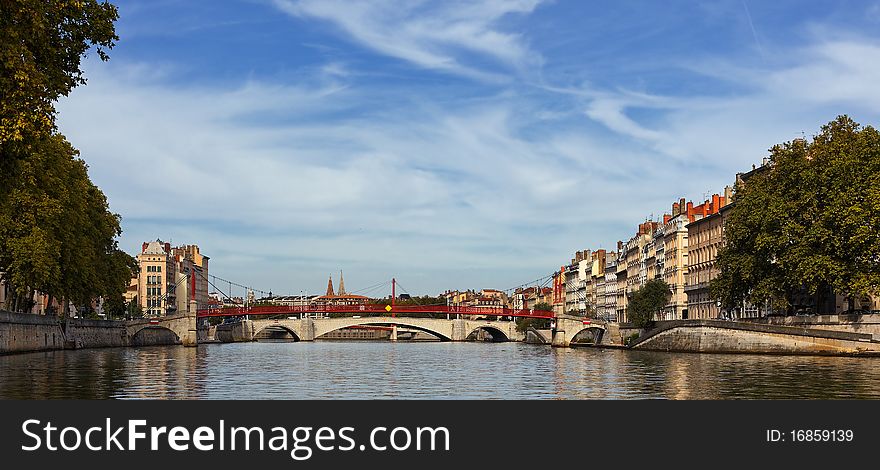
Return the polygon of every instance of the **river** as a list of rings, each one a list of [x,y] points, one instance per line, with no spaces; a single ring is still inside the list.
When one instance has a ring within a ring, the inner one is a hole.
[[[142,398],[184,399],[629,399],[652,398],[679,399],[809,399],[880,398],[880,358],[691,354],[584,348],[560,349],[519,343],[367,342],[319,341],[315,342],[206,344],[193,349],[178,346],[73,350],[0,356],[0,399],[68,399]]]

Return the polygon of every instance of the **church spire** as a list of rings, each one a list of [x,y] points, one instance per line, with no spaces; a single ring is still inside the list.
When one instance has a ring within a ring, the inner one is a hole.
[[[338,295],[346,295],[344,284],[343,274],[341,270],[340,272],[340,276],[339,287]]]
[[[328,296],[333,296],[335,295],[332,282],[332,276],[329,276],[328,280],[328,284],[327,291],[325,295]]]

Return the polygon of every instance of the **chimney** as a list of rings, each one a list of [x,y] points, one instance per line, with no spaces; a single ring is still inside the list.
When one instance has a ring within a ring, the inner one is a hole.
[[[680,213],[680,207],[679,203],[675,202],[672,206],[672,215],[675,216],[679,215]]]
[[[663,219],[663,223],[664,225],[669,223],[671,216],[668,214],[664,214]],[[675,212],[675,210],[672,211]]]
[[[166,242],[164,245],[165,251],[166,253],[170,253],[171,249],[170,243]]]
[[[692,215],[694,212],[694,208],[693,203],[692,201],[688,201],[686,205],[687,213],[688,215]]]
[[[717,194],[713,194],[712,197],[712,213],[713,213],[717,212],[720,208],[720,196]]]
[[[143,242],[142,247],[142,252],[145,252],[148,246],[148,244],[147,242]]]

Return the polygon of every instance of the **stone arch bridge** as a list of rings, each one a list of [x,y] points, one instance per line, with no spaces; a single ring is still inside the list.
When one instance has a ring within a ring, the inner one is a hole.
[[[432,335],[443,341],[464,341],[472,334],[480,330],[486,330],[495,338],[512,341],[523,341],[524,333],[516,330],[515,321],[506,321],[467,319],[446,319],[379,316],[370,316],[356,317],[284,319],[250,319],[234,323],[218,325],[215,335],[216,339],[223,342],[252,341],[266,328],[287,330],[297,341],[312,341],[327,333],[345,328],[357,326],[394,326],[421,331]]]
[[[504,341],[523,341],[526,333],[517,331],[515,322],[478,319],[448,319],[378,316],[355,317],[284,319],[251,319],[217,326],[215,339],[224,342],[253,341],[265,329],[284,330],[299,341],[312,341],[326,334],[340,329],[358,326],[394,326],[426,332],[443,341],[463,341],[479,330],[488,331],[494,338]],[[548,342],[555,347],[569,347],[573,339],[580,333],[587,330],[594,330],[595,342],[600,344],[606,330],[605,322],[562,315],[555,318],[551,337]]]

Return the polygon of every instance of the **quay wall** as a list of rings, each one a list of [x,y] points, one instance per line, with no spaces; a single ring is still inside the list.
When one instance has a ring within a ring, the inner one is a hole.
[[[63,322],[53,315],[35,315],[0,311],[0,354],[71,349],[178,344],[180,338],[165,328],[144,328],[134,335],[129,335],[129,328],[133,322],[73,318]]]
[[[801,328],[871,334],[876,339],[880,340],[880,314],[837,314],[831,315],[789,316],[774,316],[757,319],[743,320],[751,323],[797,327]]]
[[[714,320],[678,320],[674,321],[657,322],[656,327],[645,333],[632,345],[633,349],[682,352],[731,353],[802,354],[831,355],[880,355],[880,341],[876,341],[872,334],[768,324]]]

